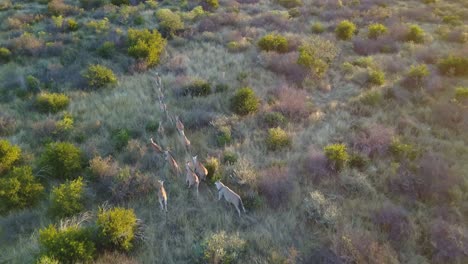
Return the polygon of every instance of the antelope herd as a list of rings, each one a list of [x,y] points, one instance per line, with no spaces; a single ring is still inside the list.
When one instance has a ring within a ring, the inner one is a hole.
[[[173,119],[169,113],[167,105],[164,101],[163,86],[161,78],[158,73],[156,73],[155,82],[158,89],[158,97],[159,105],[165,119],[166,123],[174,124],[178,134],[179,140],[184,147],[186,155],[190,155],[190,159],[186,161],[185,166],[186,171],[185,174],[185,182],[188,188],[194,187],[198,198],[199,186],[201,181],[206,181],[208,173],[208,171],[204,165],[198,160],[198,156],[192,156],[190,153],[190,148],[191,144],[184,131],[185,127],[177,114]],[[175,158],[169,149],[165,149],[152,138],[150,138],[150,144],[157,153],[164,156],[169,171],[177,178],[182,174],[180,167]],[[239,195],[219,181],[215,182],[215,183],[220,201],[223,196],[226,201],[234,205],[240,217],[240,209],[241,207],[245,214],[245,209]],[[168,198],[167,193],[164,187],[164,181],[158,180],[157,188],[158,190],[158,198],[161,208],[161,210],[167,212],[167,204]],[[164,131],[163,120],[159,121],[158,133],[161,137],[164,136]]]

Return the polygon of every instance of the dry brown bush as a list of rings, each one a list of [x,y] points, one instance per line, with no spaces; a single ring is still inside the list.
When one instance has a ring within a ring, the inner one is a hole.
[[[353,139],[353,148],[364,154],[369,156],[382,155],[387,153],[388,148],[392,141],[392,138],[396,135],[393,129],[379,124],[375,124],[370,126],[364,130],[359,132]]]
[[[318,148],[314,146],[310,146],[307,154],[303,164],[304,170],[306,171],[306,175],[311,177],[312,182],[317,183],[321,181],[329,178],[332,174],[328,164],[328,160],[324,153]]]
[[[308,100],[309,96],[305,90],[301,90],[293,88],[283,85],[275,90],[274,92],[278,100],[274,107],[274,110],[280,112],[289,119],[297,121],[301,120],[307,117],[310,113],[310,109],[308,105]]]
[[[468,263],[468,229],[465,227],[460,227],[452,225],[442,220],[438,219],[432,222],[430,229],[430,243],[432,246],[432,261],[435,263]]]
[[[384,232],[395,246],[401,245],[402,247],[406,241],[411,238],[413,231],[413,227],[410,221],[410,216],[408,211],[401,207],[390,203],[386,203],[374,212],[372,218],[373,222]]]
[[[306,69],[297,64],[298,53],[296,52],[281,54],[274,52],[262,52],[261,57],[264,67],[265,67],[275,73],[278,74],[284,75],[287,80],[297,85],[300,85],[308,75],[308,73]]]
[[[258,187],[260,192],[266,199],[270,207],[277,208],[288,203],[289,199],[291,195],[294,191],[294,186],[292,177],[289,172],[286,168],[273,167],[262,172],[258,183]]]
[[[44,46],[44,41],[40,39],[37,38],[31,34],[27,33],[25,33],[20,36],[16,38],[11,40],[11,45],[17,53],[18,52],[24,54],[35,56],[37,55],[43,50]]]

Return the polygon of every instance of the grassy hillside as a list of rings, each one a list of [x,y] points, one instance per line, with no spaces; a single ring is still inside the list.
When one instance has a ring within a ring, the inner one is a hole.
[[[2,0],[0,6],[0,263],[468,263],[468,2],[461,0],[336,0],[206,0],[188,1],[120,0]],[[208,180],[200,182],[198,197],[194,188],[186,188],[185,165],[195,155],[209,170]],[[219,180],[240,195],[247,212],[239,217],[233,205],[219,199],[214,182]],[[164,155],[150,145],[150,138],[173,155],[182,173],[174,173]],[[163,180],[168,198],[168,213],[159,210],[157,180]],[[176,127],[176,115],[182,120],[189,147]]]

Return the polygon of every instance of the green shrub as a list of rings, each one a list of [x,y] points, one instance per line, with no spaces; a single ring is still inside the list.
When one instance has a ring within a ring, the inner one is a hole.
[[[457,15],[447,15],[442,18],[442,22],[450,25],[455,26],[462,25],[463,23],[459,16]]]
[[[45,150],[40,159],[40,165],[48,172],[54,177],[60,179],[72,179],[82,168],[82,154],[80,149],[76,147],[72,144],[67,142],[55,142],[47,145]]]
[[[276,128],[272,128],[268,130],[268,135],[266,141],[267,146],[269,150],[273,150],[273,151],[282,149],[288,147],[290,147],[292,142],[291,138],[286,131],[278,127]]]
[[[325,28],[322,23],[318,22],[317,22],[313,24],[312,23],[311,29],[313,33],[319,34],[324,32],[325,30]]]
[[[379,86],[384,84],[385,80],[385,74],[383,71],[379,70],[371,70],[369,73],[368,81],[370,84],[377,85]]]
[[[303,5],[303,4],[302,0],[278,0],[278,3],[282,6],[289,9],[289,8],[293,8],[298,7]]]
[[[127,252],[131,250],[133,246],[133,242],[135,238],[135,233],[137,226],[137,219],[134,210],[117,207],[107,210],[101,209],[98,215],[97,221],[99,241],[106,248]]]
[[[184,95],[199,96],[208,96],[210,93],[211,95],[211,85],[209,82],[202,80],[196,80],[184,88]]]
[[[135,25],[141,25],[145,24],[145,20],[144,16],[140,15],[139,15],[135,17],[133,21]]]
[[[51,193],[49,213],[53,216],[58,218],[69,217],[74,215],[83,211],[85,207],[84,208],[85,191],[84,189],[85,185],[82,178],[80,177],[72,181],[68,181],[53,188]]]
[[[73,117],[70,114],[66,113],[61,120],[57,121],[56,126],[56,133],[65,133],[69,132],[73,129],[74,121]]]
[[[414,160],[418,157],[419,153],[419,152],[415,146],[411,144],[407,144],[403,143],[398,139],[395,138],[390,145],[389,148],[390,153],[396,158],[400,160],[405,160],[409,159],[410,160]]]
[[[11,56],[11,51],[8,49],[4,47],[0,47],[0,62],[8,62],[10,60]]]
[[[29,89],[34,90],[39,89],[40,87],[40,80],[35,77],[31,75],[28,75],[26,78],[26,83]]]
[[[89,66],[85,74],[83,76],[87,79],[89,87],[101,88],[109,85],[113,85],[117,83],[117,79],[115,75],[112,70],[104,66],[96,64]]]
[[[424,42],[425,34],[424,30],[417,25],[412,25],[409,27],[409,31],[406,36],[406,41],[412,41],[416,43],[422,43]]]
[[[468,101],[468,87],[457,87],[455,90],[455,100],[459,102],[464,102]]]
[[[109,19],[106,17],[102,18],[104,19],[98,20],[92,20],[87,23],[86,26],[94,31],[94,33],[100,34],[109,30],[110,26]]]
[[[120,129],[113,134],[112,138],[114,145],[114,146],[118,151],[122,150],[125,146],[127,146],[129,139],[130,141],[130,136],[128,130],[126,129]]]
[[[156,11],[156,16],[159,22],[159,28],[162,33],[167,36],[171,36],[175,35],[175,33],[183,29],[184,29],[184,24],[180,16],[169,9],[161,8],[163,9],[158,9],[157,13]]]
[[[285,37],[278,34],[275,34],[271,33],[273,34],[268,34],[264,36],[259,40],[257,44],[261,50],[266,51],[275,51],[280,53],[284,53],[288,51],[288,41]]]
[[[223,154],[223,158],[222,160],[223,164],[232,164],[236,163],[238,159],[238,155],[235,153],[231,151],[225,151]]]
[[[219,146],[224,146],[231,143],[232,138],[231,131],[230,127],[226,126],[222,126],[218,128],[216,139]]]
[[[78,30],[78,22],[75,22],[77,21],[71,18],[67,20],[67,26],[70,31],[74,31]]]
[[[36,262],[36,264],[60,264],[60,262],[54,258],[44,255],[40,257]]]
[[[49,227],[39,230],[39,243],[41,251],[41,255],[55,259],[61,263],[75,263],[84,262],[86,263],[92,261],[96,250],[92,239],[92,233],[90,229],[85,228],[81,228],[77,226],[70,226],[60,230],[51,225]]]
[[[118,6],[123,5],[130,5],[130,0],[111,0],[111,3]]]
[[[282,113],[278,112],[267,112],[266,114],[265,112],[264,118],[263,116],[264,121],[268,127],[278,127],[283,125],[286,123],[286,119]]]
[[[204,0],[205,5],[204,6],[209,10],[215,10],[219,7],[219,3],[218,0]]]
[[[18,210],[36,205],[40,198],[44,192],[44,187],[39,183],[36,180],[32,173],[32,169],[28,165],[23,167],[16,167],[4,177],[0,177],[0,214],[8,212],[11,210]]]
[[[236,234],[226,234],[225,231],[221,231],[221,232],[214,234],[207,238],[203,241],[202,246],[204,253],[204,260],[208,263],[236,263],[240,256],[242,255],[246,248],[246,241],[242,239]]]
[[[426,65],[424,64],[420,64],[422,65],[412,65],[409,70],[407,76],[408,80],[410,81],[410,85],[413,85],[417,87],[420,87],[423,83],[424,78],[428,76],[430,73]]]
[[[244,87],[244,88],[239,89],[234,96],[230,99],[230,103],[231,109],[234,112],[239,115],[247,115],[255,112],[259,109],[260,102],[255,93],[252,89],[248,87]]]
[[[207,160],[205,166],[208,172],[207,177],[210,183],[214,184],[217,181],[221,179],[221,174],[219,170],[220,165],[219,164],[219,160],[216,158],[212,157],[208,159]]]
[[[333,144],[325,147],[324,150],[325,155],[333,167],[336,171],[340,171],[345,167],[349,160],[349,154],[347,153],[347,149],[346,145],[342,144]]]
[[[101,57],[109,59],[110,58],[113,56],[116,50],[115,48],[115,44],[114,43],[110,41],[107,41],[103,43],[97,50],[98,53]]]
[[[344,20],[339,23],[335,30],[335,33],[338,39],[344,40],[348,40],[351,39],[356,32],[356,25],[350,21],[348,20]]]
[[[375,106],[380,105],[383,101],[384,99],[382,93],[379,91],[369,91],[364,93],[360,99],[360,103],[361,102],[364,104],[371,106]]]
[[[36,108],[40,111],[46,113],[46,112],[55,113],[60,111],[63,110],[68,107],[70,101],[68,96],[64,94],[60,93],[55,93],[41,92],[36,98]]]
[[[128,29],[128,54],[133,57],[137,59],[144,59],[148,66],[154,66],[158,64],[162,53],[166,45],[166,41],[157,30],[150,31],[147,29],[142,30],[132,29]]]
[[[371,39],[376,39],[381,36],[387,33],[388,29],[384,25],[379,23],[374,23],[376,24],[371,24],[368,28],[368,38]]]
[[[10,145],[12,144],[10,142],[6,140],[0,139],[0,175],[5,172],[11,169],[11,168],[14,164],[16,162],[20,159],[21,155],[21,150],[18,146],[14,145]]]
[[[318,37],[313,37],[307,42],[303,44],[299,47],[299,56],[297,62],[300,65],[308,69],[313,76],[313,77],[322,78],[327,71],[329,66],[338,54],[338,50],[333,42],[322,38],[317,36]]]
[[[445,75],[464,76],[468,76],[468,57],[457,57],[453,55],[449,55],[448,57],[441,60],[438,64],[438,68],[441,73]]]

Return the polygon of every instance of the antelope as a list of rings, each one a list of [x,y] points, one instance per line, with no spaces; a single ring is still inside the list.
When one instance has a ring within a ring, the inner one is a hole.
[[[158,144],[154,142],[153,138],[150,138],[150,142],[154,149],[160,154],[162,154],[164,152],[162,147],[158,145]]]
[[[189,188],[193,185],[195,185],[196,191],[198,196],[199,179],[198,177],[193,171],[190,167],[190,161],[187,161],[186,164],[186,183],[188,184],[188,188]]]
[[[172,170],[176,176],[180,174],[180,168],[176,161],[173,157],[171,153],[167,150],[165,151],[164,152],[165,156],[165,160],[168,161],[169,164]]]
[[[161,210],[165,211],[167,214],[167,195],[166,191],[164,187],[164,181],[158,180],[158,199],[160,204]]]
[[[158,132],[161,136],[164,135],[164,128],[162,122],[163,121],[159,121],[158,130]]]
[[[178,115],[175,116],[176,123],[176,127],[178,131],[178,132],[182,134],[184,131],[184,126],[182,122],[180,120]]]
[[[229,188],[219,181],[215,182],[216,187],[218,190],[218,202],[223,196],[225,200],[234,205],[238,213],[238,214],[240,218],[240,206],[244,212],[245,213],[247,212],[246,211],[244,207],[240,196]]]
[[[195,173],[201,178],[199,179],[205,180],[208,173],[208,171],[204,165],[200,162],[197,160],[197,156],[193,156],[192,159],[193,164]]]

